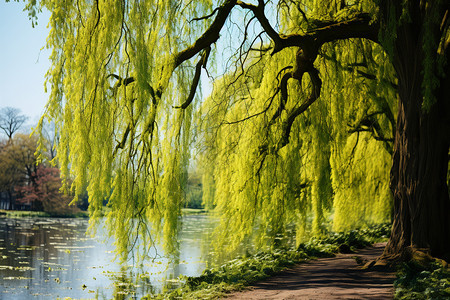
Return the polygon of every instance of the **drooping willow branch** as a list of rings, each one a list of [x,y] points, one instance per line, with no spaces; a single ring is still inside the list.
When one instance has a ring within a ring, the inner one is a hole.
[[[325,22],[318,28],[304,34],[281,35],[273,28],[264,13],[265,4],[263,0],[259,0],[257,5],[246,3],[241,1],[237,1],[237,5],[252,11],[267,35],[268,35],[274,44],[272,55],[288,47],[300,47],[296,57],[296,64],[293,71],[284,74],[281,81],[276,89],[276,93],[281,92],[281,97],[279,105],[269,123],[270,127],[280,117],[282,112],[285,108],[288,101],[288,90],[287,88],[289,79],[295,79],[301,84],[304,73],[308,73],[312,84],[312,90],[306,101],[289,112],[286,120],[283,120],[281,138],[276,146],[276,150],[280,149],[289,143],[289,136],[294,120],[301,114],[313,103],[319,98],[322,83],[318,72],[313,65],[317,57],[319,50],[323,44],[340,39],[357,38],[366,38],[377,42],[378,25],[372,21],[369,14],[362,13],[348,20],[338,22],[334,21]],[[266,152],[269,147],[265,145],[262,152]]]
[[[233,8],[237,5],[242,8],[251,10],[265,32],[274,44],[272,55],[287,47],[299,47],[294,70],[284,74],[277,90],[281,92],[281,100],[278,108],[272,118],[270,124],[280,117],[281,113],[285,109],[288,98],[287,86],[289,79],[296,79],[300,84],[304,73],[308,73],[312,83],[312,91],[306,101],[289,112],[287,119],[283,121],[281,137],[276,149],[284,147],[288,142],[292,125],[297,116],[304,112],[320,96],[321,82],[318,72],[313,65],[319,50],[324,43],[341,39],[356,38],[366,38],[377,42],[378,24],[372,20],[368,14],[360,14],[345,21],[323,23],[321,27],[307,33],[286,35],[280,34],[273,28],[264,13],[265,5],[264,0],[259,0],[257,5],[250,4],[237,0],[229,0],[214,10],[212,14],[207,16],[208,18],[217,15],[209,27],[194,43],[174,55],[173,71],[182,63],[203,51],[200,59],[197,63],[189,94],[185,102],[176,108],[186,109],[193,100],[200,78],[202,67],[206,68],[206,63],[211,49],[211,45],[219,39],[221,30]],[[113,90],[123,85],[128,85],[136,80],[132,77],[123,79],[114,74],[110,74],[118,80]],[[157,86],[157,93],[148,83],[148,89],[156,106],[156,97],[160,98],[163,90],[162,86]]]
[[[211,46],[208,46],[203,52],[201,59],[197,62],[195,70],[195,74],[191,86],[189,95],[185,102],[180,106],[176,106],[173,108],[177,108],[186,109],[194,99],[196,91],[199,81],[201,73],[201,67],[206,68],[207,61],[211,50]]]

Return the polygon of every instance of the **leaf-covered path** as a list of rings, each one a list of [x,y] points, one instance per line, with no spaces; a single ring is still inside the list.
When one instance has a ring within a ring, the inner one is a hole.
[[[381,271],[374,268],[367,270],[363,270],[356,260],[363,261],[372,260],[381,255],[385,245],[384,243],[380,243],[352,254],[340,254],[333,258],[328,258],[320,259],[297,265],[265,281],[254,285],[248,290],[232,294],[227,299],[393,299],[393,282],[395,278],[395,272]]]

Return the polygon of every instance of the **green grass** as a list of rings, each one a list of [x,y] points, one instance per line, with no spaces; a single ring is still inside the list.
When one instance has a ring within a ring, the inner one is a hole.
[[[51,216],[47,213],[39,211],[25,211],[7,210],[0,210],[0,215],[5,216],[9,218],[31,217],[49,217]]]

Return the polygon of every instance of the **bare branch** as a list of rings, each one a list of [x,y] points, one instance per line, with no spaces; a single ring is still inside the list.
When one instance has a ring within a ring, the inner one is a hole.
[[[19,109],[10,107],[6,107],[0,110],[0,129],[2,129],[8,137],[9,140],[11,140],[14,133],[17,132],[24,123],[24,122],[29,118],[24,115],[21,115]]]
[[[218,11],[219,7],[218,7],[216,8],[215,8],[211,14],[201,17],[197,18],[194,18],[188,22],[190,23],[194,21],[198,21],[207,19],[211,17]]]
[[[264,13],[264,5],[263,1],[260,1],[258,6],[240,1],[237,2],[242,8],[251,10],[254,14],[267,34],[275,44],[272,55],[287,47],[298,46],[304,48],[305,46],[309,47],[312,43],[318,48],[325,43],[341,39],[358,38],[366,38],[378,43],[378,24],[372,20],[372,19],[368,13],[362,13],[348,20],[337,22],[336,21],[324,22],[322,26],[304,34],[282,35],[276,32],[274,28],[270,24]]]
[[[181,51],[176,54],[174,61],[175,65],[174,66],[175,68],[185,61],[188,60],[201,51],[217,41],[219,37],[220,30],[221,30],[232,9],[236,5],[236,0],[228,0],[221,6],[217,10],[217,15],[216,17],[208,29],[204,32],[202,36],[197,39],[192,45]]]
[[[356,16],[348,20],[337,22],[332,22],[327,26],[315,29],[313,34],[320,44],[342,39],[357,38],[366,38],[375,42],[378,42],[378,24],[372,20],[371,16],[367,13],[361,13]]]

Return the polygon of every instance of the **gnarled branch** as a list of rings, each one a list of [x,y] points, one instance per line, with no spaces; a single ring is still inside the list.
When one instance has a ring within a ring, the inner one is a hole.
[[[317,100],[320,95],[321,88],[322,82],[319,76],[318,70],[313,67],[308,71],[312,84],[312,89],[311,93],[306,101],[301,105],[290,112],[286,121],[283,122],[282,136],[277,146],[277,149],[280,149],[285,146],[289,143],[289,137],[292,125],[296,118],[305,111]]]

